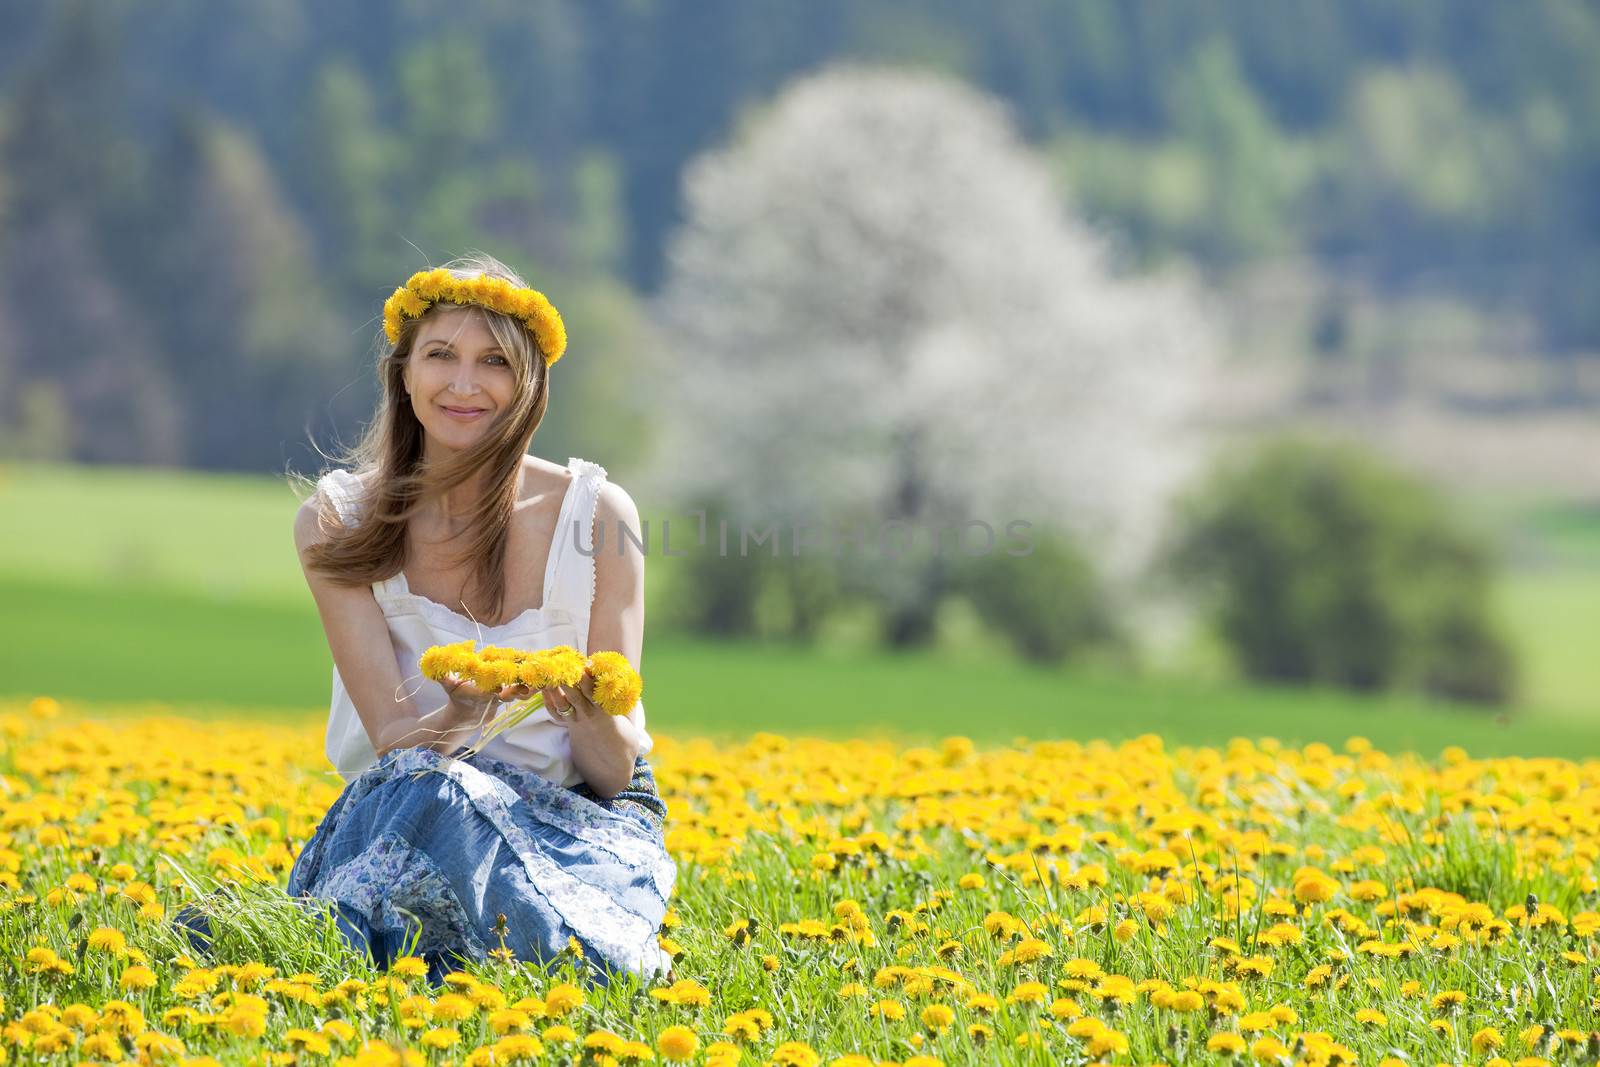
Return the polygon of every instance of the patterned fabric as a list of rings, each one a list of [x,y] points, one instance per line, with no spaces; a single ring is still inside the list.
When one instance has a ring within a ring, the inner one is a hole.
[[[584,781],[568,788],[582,796],[610,810],[622,812],[635,812],[643,815],[658,832],[663,831],[667,810],[665,803],[661,800],[650,764],[642,757],[636,760],[633,776],[628,786],[611,798],[599,798]]]
[[[366,951],[381,968],[405,951],[409,938],[421,934],[411,951],[427,960],[435,983],[457,964],[456,955],[481,962],[500,943],[494,932],[497,913],[507,918],[506,944],[519,959],[547,964],[575,937],[592,963],[591,980],[604,985],[614,972],[627,971],[649,978],[668,973],[671,962],[656,939],[676,878],[676,867],[665,847],[661,829],[666,812],[647,761],[639,757],[629,789],[608,801],[594,798],[587,786],[563,787],[516,765],[479,754],[459,760],[425,748],[392,749],[376,765],[345,786],[298,857],[289,876],[288,893],[304,902],[329,905],[339,930],[356,951]]]

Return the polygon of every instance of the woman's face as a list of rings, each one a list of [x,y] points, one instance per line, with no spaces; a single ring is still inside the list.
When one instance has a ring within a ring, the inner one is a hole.
[[[497,344],[482,315],[470,309],[453,308],[436,312],[421,326],[404,371],[404,379],[414,413],[428,436],[450,449],[469,447],[482,435],[485,427],[510,405],[515,391],[514,374],[507,354]]]

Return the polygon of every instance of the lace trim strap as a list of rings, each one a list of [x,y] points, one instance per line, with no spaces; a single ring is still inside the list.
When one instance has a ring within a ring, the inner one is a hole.
[[[363,488],[360,478],[348,470],[334,468],[322,475],[317,482],[318,489],[333,505],[341,523],[350,528],[359,520],[362,508],[360,495]]]
[[[577,457],[570,457],[568,463],[576,478],[571,505],[564,513],[552,550],[555,554],[554,567],[549,600],[567,608],[577,622],[581,637],[586,643],[589,614],[595,591],[596,518],[598,494],[608,472],[600,464]]]

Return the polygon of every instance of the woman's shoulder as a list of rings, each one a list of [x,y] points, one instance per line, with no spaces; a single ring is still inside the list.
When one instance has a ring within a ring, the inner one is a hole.
[[[523,457],[523,481],[522,500],[533,500],[548,496],[560,500],[570,493],[588,489],[594,491],[591,499],[602,500],[609,496],[614,497],[621,490],[609,480],[608,472],[600,463],[574,456],[564,465],[556,464],[529,454]]]
[[[576,479],[586,481],[592,489],[591,502],[596,523],[621,521],[637,531],[638,523],[638,510],[631,496],[623,486],[611,478],[606,468],[597,462],[574,456],[569,459],[568,468]]]
[[[315,490],[300,506],[296,519],[296,540],[303,543],[322,538],[324,517],[331,519],[341,526],[352,527],[359,521],[366,494],[372,483],[375,471],[358,472],[336,467],[324,472],[315,482]]]
[[[595,543],[610,546],[604,551],[596,551],[593,556],[595,567],[602,572],[618,571],[622,574],[625,582],[632,583],[643,571],[643,552],[624,550],[622,546],[631,540],[634,546],[645,545],[639,510],[633,498],[622,485],[609,479],[603,479],[599,484],[592,509],[592,527],[597,538],[605,538]]]
[[[632,497],[624,487],[615,481],[605,479],[600,483],[597,493],[595,506],[596,520],[600,522],[618,522],[629,527],[637,533],[639,524],[639,511]]]
[[[522,456],[522,484],[520,499],[526,500],[536,498],[551,492],[561,493],[571,482],[574,473],[566,466],[553,463],[530,454]]]

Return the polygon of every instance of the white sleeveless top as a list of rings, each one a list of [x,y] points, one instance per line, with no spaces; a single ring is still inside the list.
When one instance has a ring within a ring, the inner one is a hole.
[[[410,591],[403,571],[371,586],[385,616],[403,683],[401,695],[409,694],[419,714],[444,706],[449,696],[439,683],[421,676],[417,665],[427,647],[475,639],[479,648],[487,644],[533,650],[566,644],[586,655],[595,577],[593,522],[598,494],[607,471],[598,464],[572,456],[567,465],[574,473],[563,500],[546,568],[542,604],[498,626],[484,626],[444,605]],[[522,766],[559,785],[572,786],[583,780],[572,762],[569,732],[542,708],[486,744],[481,753]],[[325,751],[337,772],[348,782],[376,763],[375,751],[335,665]],[[317,482],[347,527],[360,520],[361,480],[350,471],[334,468]],[[654,742],[646,730],[642,699],[623,721],[634,732],[641,756],[651,750]]]

